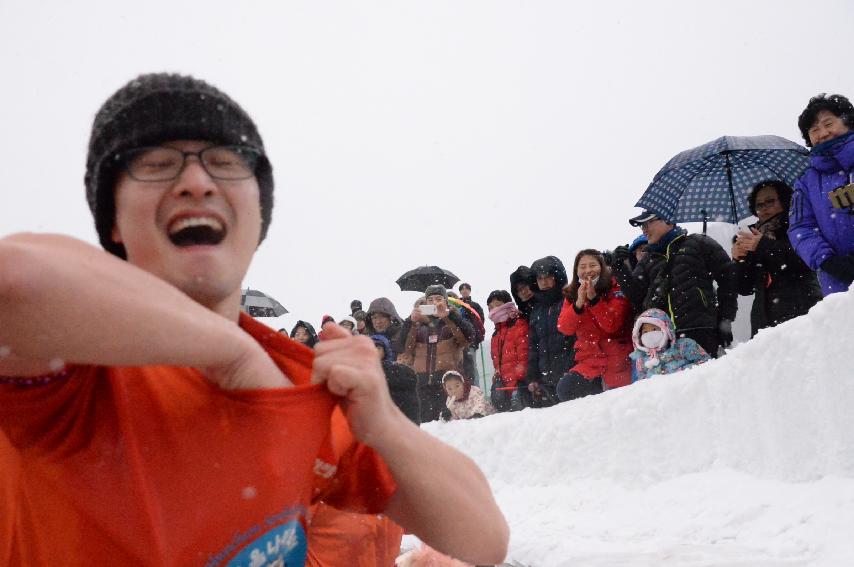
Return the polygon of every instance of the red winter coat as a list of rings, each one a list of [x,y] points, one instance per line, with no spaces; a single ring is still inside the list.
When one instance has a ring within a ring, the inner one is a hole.
[[[504,387],[515,387],[518,380],[523,379],[527,373],[528,355],[528,336],[529,328],[528,321],[521,317],[496,324],[496,329],[491,340],[491,355],[494,368],[501,377]]]
[[[609,389],[627,385],[631,382],[631,371],[628,356],[633,350],[631,335],[632,309],[630,302],[623,294],[615,279],[611,291],[585,304],[580,313],[565,299],[557,325],[560,332],[565,335],[576,335],[575,358],[576,364],[571,370],[591,379],[602,376],[603,386]]]

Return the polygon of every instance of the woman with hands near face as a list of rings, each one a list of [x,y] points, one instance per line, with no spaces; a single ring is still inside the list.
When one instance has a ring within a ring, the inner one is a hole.
[[[626,385],[631,381],[628,355],[632,351],[631,334],[631,303],[624,295],[610,270],[605,264],[602,254],[596,250],[586,249],[578,253],[575,259],[572,280],[563,290],[565,302],[558,321],[558,330],[565,335],[575,335],[576,363],[561,379],[557,387],[557,395],[562,402]]]

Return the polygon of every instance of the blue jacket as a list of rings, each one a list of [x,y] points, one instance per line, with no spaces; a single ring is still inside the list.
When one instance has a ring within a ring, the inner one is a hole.
[[[820,269],[823,262],[830,256],[854,254],[854,210],[834,208],[828,196],[829,192],[852,181],[854,170],[854,131],[813,147],[810,158],[810,166],[795,184],[789,216],[790,226],[788,232],[789,239],[798,254],[811,269],[818,272],[823,295],[847,290],[847,285]]]
[[[686,337],[676,338],[675,326],[665,312],[659,309],[648,309],[639,316],[634,325],[632,336],[635,349],[629,356],[631,363],[631,379],[633,383],[639,380],[648,378],[655,375],[670,374],[709,360],[710,356],[706,352],[695,340]],[[667,335],[669,341],[666,348],[656,351],[643,347],[640,343],[640,329],[643,323],[651,323],[655,325]]]

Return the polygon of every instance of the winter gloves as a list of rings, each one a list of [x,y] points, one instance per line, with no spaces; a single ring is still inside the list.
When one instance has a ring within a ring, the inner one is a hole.
[[[833,256],[824,261],[820,266],[821,270],[825,271],[830,275],[848,285],[854,281],[854,256],[850,255],[843,255]]]
[[[611,253],[612,261],[612,265],[620,264],[624,262],[628,259],[630,253],[629,250],[629,246],[622,245],[615,248]]]

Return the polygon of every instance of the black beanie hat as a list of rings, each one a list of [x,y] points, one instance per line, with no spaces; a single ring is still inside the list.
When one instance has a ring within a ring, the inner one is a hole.
[[[88,204],[93,215],[101,244],[106,250],[122,258],[127,258],[124,246],[111,240],[115,218],[114,183],[121,166],[121,152],[133,148],[158,144],[172,140],[201,140],[220,144],[249,146],[262,152],[256,167],[255,175],[259,186],[262,223],[259,244],[265,237],[272,217],[273,195],[272,167],[264,152],[263,142],[253,121],[241,107],[225,94],[206,82],[188,76],[161,73],[141,75],[121,88],[105,102],[95,117],[89,143],[85,181]]]
[[[510,293],[505,290],[493,290],[489,295],[487,299],[487,305],[496,299],[505,303],[512,303],[513,299]]]

